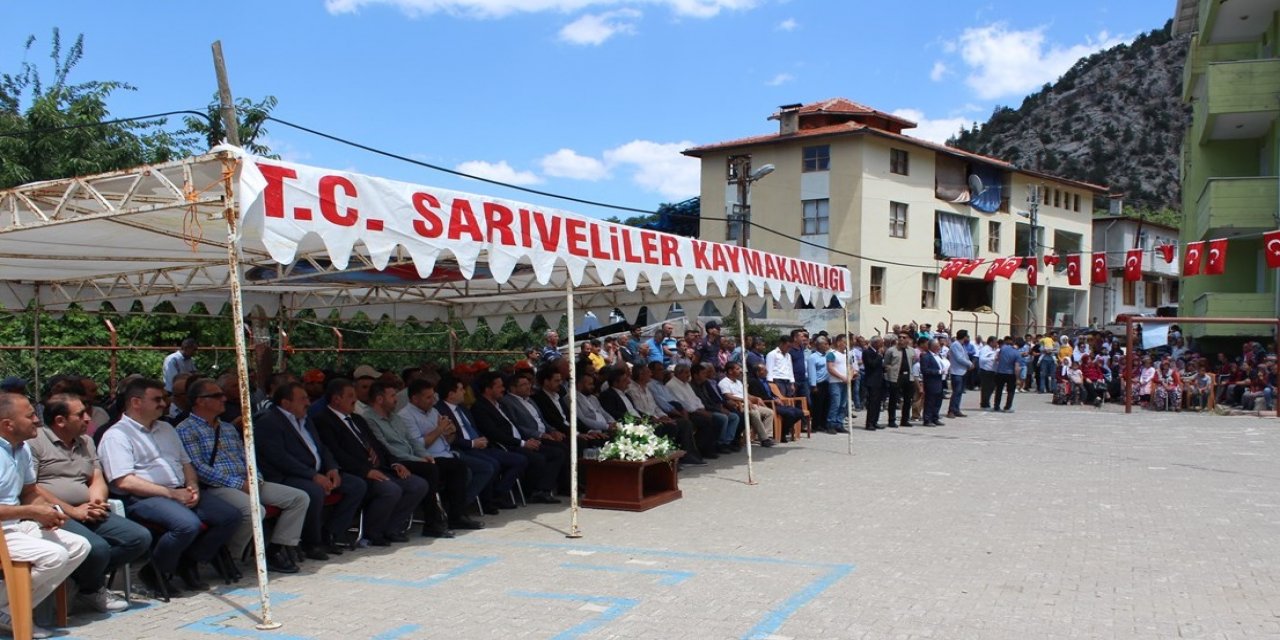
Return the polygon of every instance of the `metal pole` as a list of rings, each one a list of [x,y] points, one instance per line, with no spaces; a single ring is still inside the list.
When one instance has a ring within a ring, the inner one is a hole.
[[[753,485],[758,484],[754,478],[753,453],[751,445],[751,438],[752,434],[749,411],[750,400],[748,375],[745,324],[746,309],[744,299],[740,292],[738,303],[738,314],[739,334],[742,346],[742,357],[741,370],[743,389],[743,422],[746,427],[744,431],[744,438],[747,456],[747,485]]]
[[[1130,414],[1132,410],[1131,369],[1133,345],[1134,341],[1133,330],[1133,316],[1126,318],[1126,347],[1125,358],[1122,370],[1122,388],[1125,395],[1125,413]]]
[[[118,373],[118,336],[117,331],[110,319],[102,318],[109,332],[110,348],[109,386],[107,391],[114,394],[116,386]]]
[[[1042,252],[1043,248],[1037,237],[1038,223],[1038,211],[1041,198],[1041,190],[1040,185],[1028,185],[1028,194],[1030,235],[1030,246],[1032,257],[1037,263],[1035,267],[1037,270],[1042,262]],[[1028,313],[1027,326],[1031,328],[1031,332],[1035,333],[1034,328],[1038,323],[1037,319],[1038,311],[1038,286],[1028,285]],[[1009,334],[1015,334],[1011,325]]]
[[[848,454],[853,455],[853,432],[854,428],[853,415],[854,400],[852,396],[853,390],[853,370],[849,355],[851,351],[851,340],[848,309],[844,308],[843,312],[844,330],[846,341],[846,351],[844,355],[846,372],[846,417],[845,426],[848,431]]]
[[[237,163],[234,156],[225,152],[220,154],[223,170],[222,175],[226,206],[224,216],[227,227],[227,245],[231,310],[234,328],[235,359],[239,383],[240,405],[248,410],[243,415],[246,467],[249,489],[250,513],[255,554],[255,560],[261,607],[261,620],[255,627],[260,630],[272,630],[280,628],[281,624],[272,620],[262,523],[262,509],[255,448],[247,357],[247,348],[241,287],[239,223],[239,211],[233,182]],[[234,107],[223,61],[220,42],[214,42],[213,47],[215,70],[217,75],[224,125],[228,131],[228,141],[239,147],[239,142]]]
[[[567,320],[567,334],[569,353],[565,357],[570,359],[569,376],[569,419],[570,435],[569,439],[570,455],[570,502],[571,516],[570,529],[567,538],[581,538],[582,534],[579,525],[579,481],[577,413],[578,414],[576,385],[577,381],[576,368],[571,360],[575,351],[575,329],[574,288],[569,270],[566,264],[565,277]]]
[[[42,311],[40,285],[36,283],[35,288],[35,297],[33,327],[33,389],[36,395],[39,396],[41,387],[40,372],[41,340],[40,328]]]

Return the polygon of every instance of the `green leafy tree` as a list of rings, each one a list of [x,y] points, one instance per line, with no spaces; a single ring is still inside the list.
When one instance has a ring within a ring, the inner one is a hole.
[[[265,157],[278,158],[262,141],[268,133],[264,127],[272,109],[277,105],[278,101],[274,96],[269,96],[255,103],[250,98],[240,98],[237,102],[238,132],[241,146],[252,154]],[[226,137],[226,129],[222,120],[219,100],[215,93],[213,100],[207,105],[205,118],[190,116],[184,117],[186,132],[199,137],[211,148],[223,142]]]

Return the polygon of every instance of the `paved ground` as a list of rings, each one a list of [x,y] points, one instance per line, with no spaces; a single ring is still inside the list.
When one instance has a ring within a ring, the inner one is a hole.
[[[490,520],[490,528],[448,541],[415,542],[388,550],[365,550],[272,582],[274,617],[286,626],[269,634],[252,631],[256,591],[240,588],[157,604],[98,621],[75,615],[70,633],[81,638],[599,638],[1213,638],[1280,637],[1280,420],[1146,413],[1124,416],[1118,408],[1050,407],[1045,396],[1023,395],[1013,415],[978,413],[936,429],[917,428],[853,433],[854,456],[847,455],[845,437],[824,435],[759,453],[757,486],[746,486],[742,455],[684,475],[684,499],[642,514],[583,510],[581,541],[566,540],[567,509],[534,506]]]

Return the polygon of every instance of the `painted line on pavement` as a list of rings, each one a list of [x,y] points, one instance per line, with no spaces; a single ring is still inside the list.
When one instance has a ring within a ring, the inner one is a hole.
[[[604,572],[637,574],[662,576],[660,583],[666,585],[678,585],[691,578],[696,574],[690,571],[651,569],[644,569],[604,565],[593,565],[581,563],[563,563],[560,567],[573,569]]]
[[[262,631],[252,628],[240,628],[225,626],[222,623],[232,619],[242,617],[245,611],[254,612],[260,610],[260,602],[241,608],[234,608],[229,612],[206,617],[183,626],[179,629],[215,635],[248,638],[270,638],[274,640],[312,640],[308,637],[283,634],[278,631]],[[257,597],[260,593],[255,589],[237,589],[221,594],[228,597]],[[298,595],[277,592],[271,594],[272,603],[284,603],[298,598]]]
[[[467,561],[457,567],[432,575],[420,580],[410,580],[345,574],[333,577],[337,580],[369,584],[415,588],[430,588],[446,581],[478,570],[484,567],[499,561],[499,557],[489,556],[476,556],[461,554],[425,552],[417,552],[417,556],[433,558],[441,558]]]
[[[518,597],[577,602],[582,602],[594,605],[606,605],[604,610],[600,612],[598,616],[585,621],[552,637],[552,640],[572,640],[592,631],[617,618],[637,605],[639,601],[634,599],[605,596],[596,596],[566,593],[538,592],[512,590],[507,594]]]

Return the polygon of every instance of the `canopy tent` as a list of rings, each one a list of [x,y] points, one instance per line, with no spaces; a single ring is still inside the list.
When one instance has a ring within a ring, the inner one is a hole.
[[[166,300],[185,310],[198,301],[215,310],[230,300],[236,325],[242,324],[244,303],[271,313],[304,309],[430,320],[515,317],[524,326],[539,314],[553,324],[568,313],[572,333],[575,309],[621,310],[631,318],[642,305],[663,313],[673,302],[709,299],[719,305],[748,297],[844,305],[852,296],[850,274],[846,269],[719,243],[665,234],[511,201],[244,155],[239,149],[223,147],[200,157],[101,175],[36,183],[0,192],[0,305],[57,311],[73,304],[113,303],[122,312],[137,302],[147,309]],[[260,531],[254,531],[265,618],[270,618]],[[577,531],[576,487],[571,497],[572,533]],[[239,354],[243,397],[248,397],[242,347]],[[246,450],[254,452],[251,420],[245,428]]]

